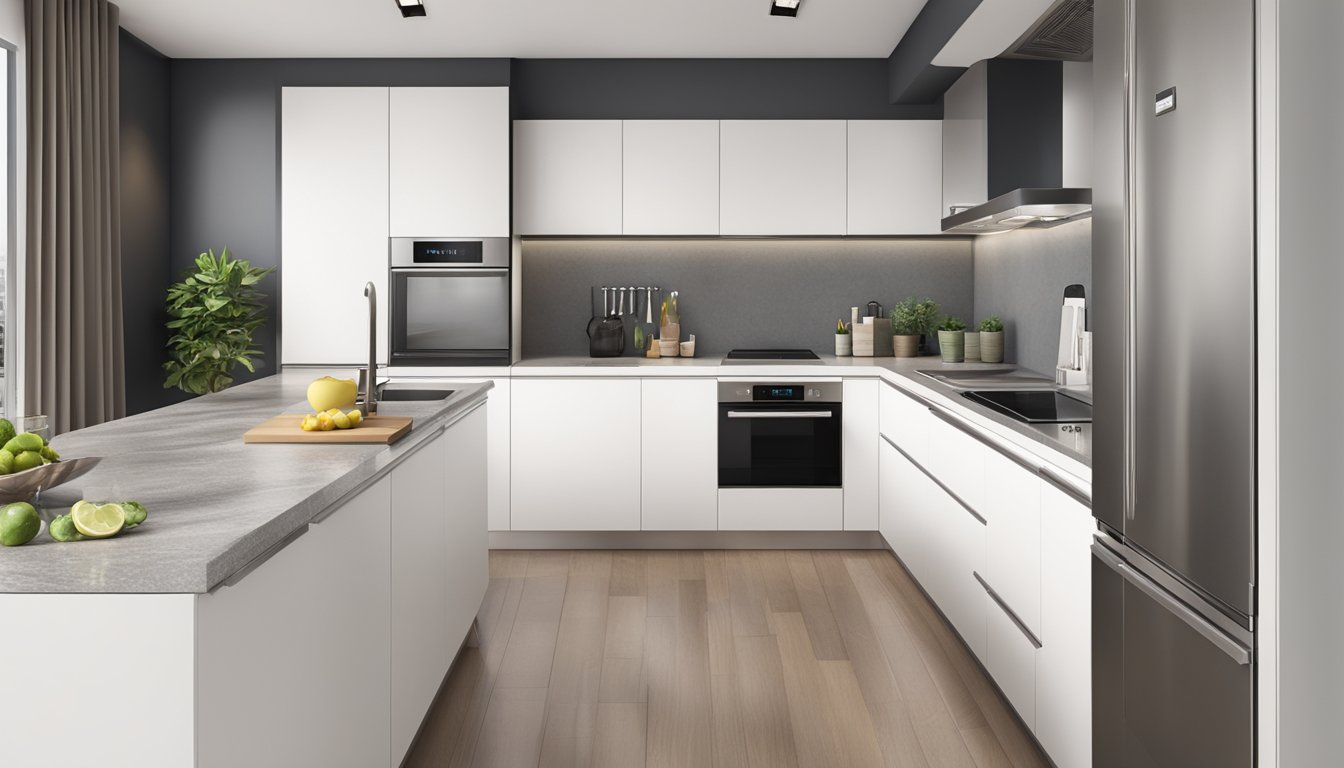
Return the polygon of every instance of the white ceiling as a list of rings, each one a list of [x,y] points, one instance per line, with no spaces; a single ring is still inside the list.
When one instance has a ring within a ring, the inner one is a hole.
[[[393,0],[119,0],[122,26],[171,58],[341,57],[672,58],[740,58],[885,57],[893,50],[926,0],[804,0],[797,18],[769,16],[769,0],[425,0],[428,18],[402,19]]]

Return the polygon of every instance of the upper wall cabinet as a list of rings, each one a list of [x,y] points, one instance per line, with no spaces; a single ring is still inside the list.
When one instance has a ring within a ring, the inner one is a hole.
[[[852,235],[937,234],[941,232],[942,144],[942,125],[940,121],[890,120],[848,122],[848,215],[847,234]]]
[[[506,87],[440,87],[406,88],[390,88],[390,234],[394,237],[504,237],[510,236],[509,199],[509,95]]]
[[[846,122],[842,120],[781,120],[759,121],[721,120],[720,230],[723,235],[844,235],[846,231],[846,166]]]
[[[622,122],[615,120],[543,120],[514,122],[514,200],[515,230],[522,235],[618,235],[622,233]]]
[[[719,122],[714,120],[641,120],[623,122],[623,233],[627,235],[717,235],[719,231]]]
[[[358,364],[368,361],[358,340],[366,339],[367,309],[361,286],[372,281],[382,297],[388,297],[388,231],[389,191],[388,88],[288,87],[282,90],[281,164],[282,183],[281,364]],[[378,338],[378,360],[387,362],[387,333]],[[379,328],[387,328],[387,298],[379,302]]]

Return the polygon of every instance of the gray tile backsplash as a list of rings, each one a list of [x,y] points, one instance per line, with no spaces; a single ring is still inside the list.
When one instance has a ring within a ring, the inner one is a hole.
[[[1091,219],[1085,219],[1045,229],[1025,229],[977,238],[974,247],[974,301],[976,321],[993,314],[1001,315],[1005,323],[1005,360],[1051,375],[1057,361],[1060,314],[1064,287],[1079,282],[1091,296]]]
[[[888,310],[895,301],[910,295],[932,297],[949,313],[971,319],[974,271],[971,240],[960,238],[933,239],[829,240],[718,239],[656,240],[527,240],[522,244],[523,357],[588,354],[586,327],[591,314],[590,287],[606,285],[654,285],[680,291],[683,339],[689,332],[697,335],[697,356],[720,355],[735,347],[805,347],[821,353],[833,352],[835,320],[849,317],[849,308],[877,300]]]

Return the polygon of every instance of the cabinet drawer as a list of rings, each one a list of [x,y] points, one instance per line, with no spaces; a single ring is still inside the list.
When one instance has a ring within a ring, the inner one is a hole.
[[[929,452],[927,442],[932,419],[927,406],[890,384],[884,382],[881,389],[879,408],[880,432],[904,451],[914,460],[923,464],[927,461]]]
[[[989,584],[1033,632],[1039,636],[1041,587],[1040,576],[1041,538],[1040,525],[1040,480],[1038,476],[994,451],[986,449],[983,458],[985,468],[983,496],[986,500],[980,511],[987,521],[988,559],[984,575]]]
[[[944,486],[978,513],[983,515],[982,508],[992,503],[985,496],[985,454],[992,452],[985,444],[932,411],[926,409],[927,435],[925,442],[927,459],[925,466]]]
[[[945,616],[982,662],[986,659],[986,614],[983,590],[974,575],[984,569],[986,554],[986,526],[942,490],[937,489],[941,497],[933,507],[938,518],[934,527],[937,537],[932,555],[938,572],[935,584],[938,593],[933,596]]]
[[[1035,704],[1037,647],[1022,631],[998,602],[985,590],[982,598],[986,613],[987,653],[985,657],[985,665],[994,680],[1028,727],[1034,731],[1036,727],[1036,711]]]
[[[838,488],[730,488],[718,490],[718,530],[799,531],[843,530],[843,490]]]

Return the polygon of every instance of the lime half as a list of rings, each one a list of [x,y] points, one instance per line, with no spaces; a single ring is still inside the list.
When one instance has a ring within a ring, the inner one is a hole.
[[[85,536],[91,538],[106,538],[116,535],[124,528],[126,516],[121,504],[111,503],[100,505],[87,501],[79,501],[72,507],[70,515],[76,530]]]

